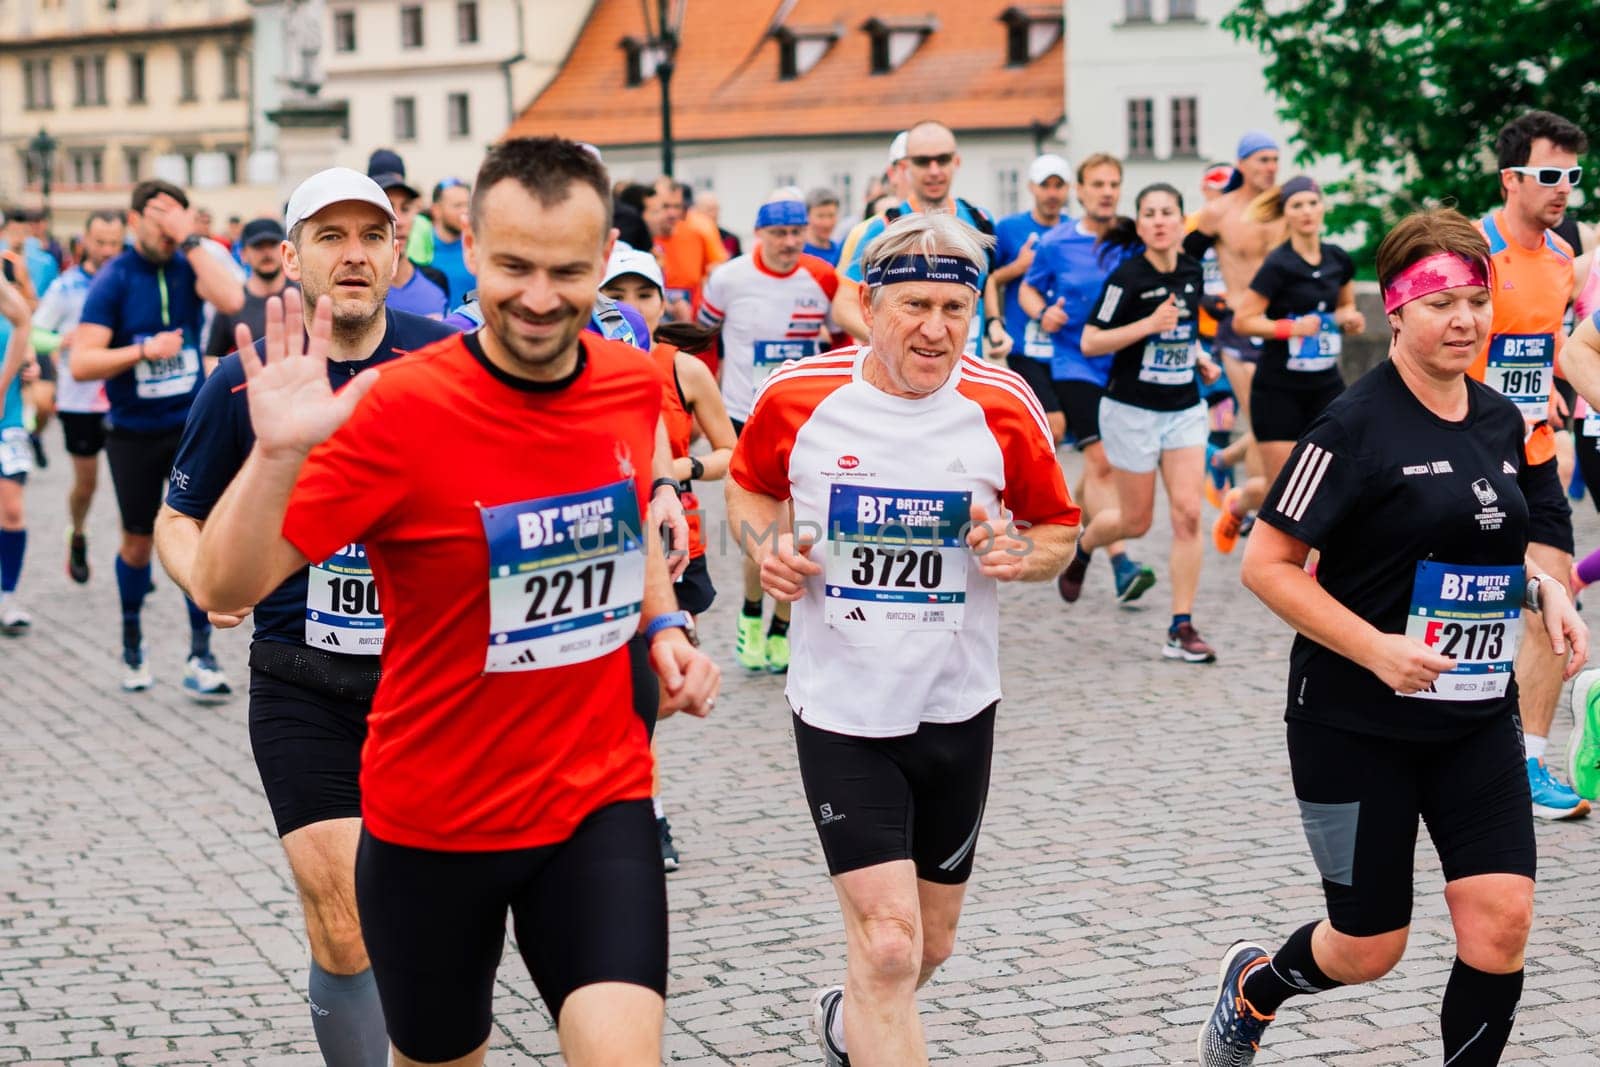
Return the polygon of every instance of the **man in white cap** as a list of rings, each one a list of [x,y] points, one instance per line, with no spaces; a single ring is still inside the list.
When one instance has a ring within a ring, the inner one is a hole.
[[[995,225],[997,267],[993,274],[993,283],[1003,291],[1003,322],[1012,345],[1007,364],[1028,381],[1045,410],[1054,439],[1059,441],[1065,433],[1065,419],[1052,382],[1051,365],[1054,347],[1052,339],[1039,328],[1039,322],[1027,314],[1018,301],[1023,279],[1032,263],[1037,240],[1059,223],[1072,189],[1072,172],[1069,162],[1058,154],[1043,154],[1030,165],[1028,173],[1029,190],[1034,202],[1032,209],[1002,218]]]
[[[312,1024],[328,1067],[380,1067],[388,1063],[388,1040],[381,1006],[357,918],[353,873],[361,823],[359,766],[386,631],[362,545],[346,545],[326,559],[298,570],[254,607],[249,715],[252,750],[301,899],[312,953],[308,988]],[[403,255],[391,199],[375,180],[350,169],[332,168],[305,180],[290,197],[281,252],[286,274],[306,294],[301,318],[308,331],[319,298],[332,300],[332,335],[327,367],[331,387],[337,389],[363,371],[457,332],[433,319],[386,307],[386,297]],[[194,401],[174,464],[167,502],[156,522],[156,543],[169,574],[186,590],[204,524],[249,455],[254,439],[241,357],[260,361],[266,339],[252,339],[246,326],[237,331],[238,352],[222,360]],[[212,616],[220,627],[238,625],[241,616]]]

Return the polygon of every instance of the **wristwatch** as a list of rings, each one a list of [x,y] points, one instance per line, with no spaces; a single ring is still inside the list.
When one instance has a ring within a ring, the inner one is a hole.
[[[652,641],[655,635],[666,629],[679,628],[683,630],[692,645],[698,646],[699,642],[692,616],[681,609],[657,615],[645,627],[644,636],[648,645]]]
[[[1548,576],[1535,574],[1527,579],[1523,601],[1524,608],[1535,611],[1540,611],[1540,593],[1542,584],[1548,580]]]
[[[652,498],[661,488],[666,487],[672,488],[675,494],[681,494],[681,490],[679,484],[675,479],[665,477],[655,478],[652,482],[650,494]]]
[[[690,480],[699,480],[703,478],[704,474],[704,466],[699,458],[690,456],[689,459],[691,466],[691,476]]]
[[[186,252],[191,252],[200,246],[205,239],[203,236],[197,233],[192,233],[180,242],[180,247]]]

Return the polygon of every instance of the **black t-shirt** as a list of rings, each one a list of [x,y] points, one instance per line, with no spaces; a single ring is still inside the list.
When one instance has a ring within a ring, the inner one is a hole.
[[[256,296],[246,285],[244,306],[234,315],[219,311],[214,316],[205,352],[208,357],[219,358],[233,353],[236,349],[234,334],[236,324],[243,323],[249,327],[253,339],[260,342],[265,336],[265,315],[268,297]],[[287,288],[299,289],[296,283],[288,282],[285,290],[275,294],[281,298]]]
[[[1368,372],[1319,416],[1303,435],[1259,512],[1259,519],[1322,552],[1316,578],[1332,597],[1384,633],[1411,633],[1459,662],[1456,671],[1437,680],[1435,695],[1401,697],[1366,669],[1301,635],[1293,642],[1286,716],[1372,735],[1415,740],[1449,739],[1517,708],[1516,686],[1508,675],[1518,634],[1530,505],[1548,504],[1562,492],[1553,464],[1526,465],[1522,416],[1506,398],[1469,377],[1469,415],[1459,423],[1439,419],[1415,397],[1388,360]]]
[[[1203,269],[1198,261],[1180,252],[1175,269],[1170,274],[1159,271],[1144,254],[1126,260],[1106,279],[1089,322],[1100,329],[1114,329],[1149,317],[1171,295],[1175,296],[1180,316],[1178,325],[1172,330],[1141,339],[1114,353],[1105,395],[1120,402],[1150,410],[1181,411],[1200,403],[1195,367],[1199,351],[1197,310],[1203,290]]]
[[[1321,261],[1315,267],[1299,255],[1287,241],[1269,253],[1249,287],[1268,300],[1266,315],[1272,319],[1296,318],[1317,312],[1323,316],[1323,329],[1319,336],[1264,340],[1255,382],[1283,388],[1315,390],[1341,382],[1338,366],[1343,336],[1332,318],[1341,288],[1354,278],[1354,263],[1342,248],[1323,242]]]

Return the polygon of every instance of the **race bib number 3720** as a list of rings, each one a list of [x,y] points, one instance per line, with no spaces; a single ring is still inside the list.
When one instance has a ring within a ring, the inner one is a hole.
[[[625,643],[637,630],[645,580],[643,532],[633,480],[626,479],[598,489],[480,509],[489,551],[490,624],[485,665],[485,672],[527,671],[572,664],[600,657]]]
[[[969,551],[962,536],[970,518],[971,492],[906,490],[836,484],[831,488],[828,525],[829,549],[825,564],[825,619],[830,626],[847,630],[960,630],[963,624]]]

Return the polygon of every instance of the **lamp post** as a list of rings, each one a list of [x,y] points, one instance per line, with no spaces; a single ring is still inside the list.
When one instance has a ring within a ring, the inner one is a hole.
[[[51,185],[54,157],[60,143],[41,126],[39,133],[31,139],[28,145],[30,152],[37,158],[40,171],[43,206],[45,213],[49,215]]]
[[[675,55],[687,0],[656,0],[656,31],[650,33],[648,0],[643,5],[646,22],[647,37],[657,56],[656,74],[661,90],[662,166],[663,174],[671,178],[674,171],[674,144],[672,127],[671,80],[675,67]],[[672,7],[677,7],[677,17],[673,18]]]

